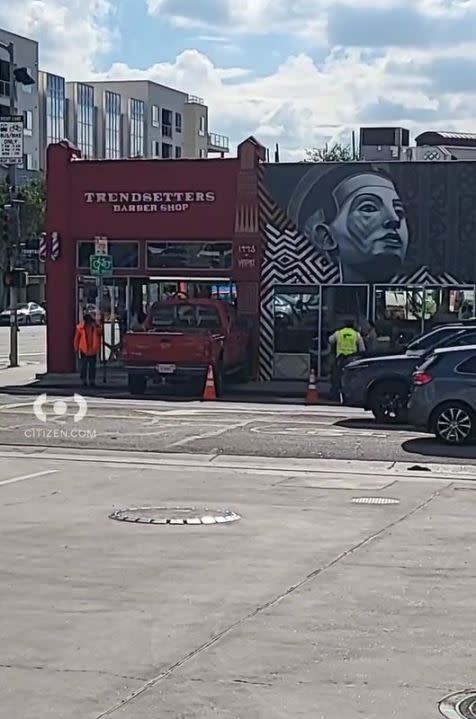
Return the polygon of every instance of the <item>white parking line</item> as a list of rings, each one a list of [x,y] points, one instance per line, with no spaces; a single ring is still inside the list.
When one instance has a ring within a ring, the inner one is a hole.
[[[0,480],[0,485],[6,485],[35,478],[52,474],[56,473],[60,470],[53,469],[51,470],[47,470],[17,477],[1,481]]]

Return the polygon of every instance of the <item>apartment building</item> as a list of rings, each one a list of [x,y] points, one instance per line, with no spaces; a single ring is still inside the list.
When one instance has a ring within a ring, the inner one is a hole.
[[[39,49],[38,43],[30,39],[9,32],[0,28],[0,41],[5,44],[14,43],[15,53],[15,63],[17,67],[26,67],[29,75],[35,80],[33,85],[22,85],[16,82],[16,113],[24,117],[24,164],[17,169],[17,181],[23,182],[34,177],[34,173],[40,169],[40,155],[41,149],[39,127],[38,60]],[[9,99],[10,92],[9,71],[9,59],[6,51],[0,47],[0,116],[10,114]],[[7,169],[0,167],[0,180],[5,178]]]
[[[54,74],[40,71],[38,81],[39,107],[40,161],[40,171],[46,171],[46,152],[47,148],[50,144],[59,142],[66,138],[66,84],[64,78]]]
[[[104,81],[87,83],[73,82],[66,84],[67,109],[66,135],[81,151],[85,158],[116,159],[128,157],[138,157],[164,159],[205,158],[212,152],[223,155],[229,151],[228,138],[208,132],[208,109],[203,100],[180,91],[146,80],[127,81]]]

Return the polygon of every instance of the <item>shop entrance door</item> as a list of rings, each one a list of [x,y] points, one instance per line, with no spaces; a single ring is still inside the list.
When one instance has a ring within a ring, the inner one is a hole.
[[[334,285],[321,287],[321,298],[317,339],[317,354],[316,369],[319,378],[326,378],[330,376],[332,365],[332,359],[329,347],[329,337],[347,320],[353,320],[356,327],[361,327],[363,322],[369,318],[370,298],[370,285]]]

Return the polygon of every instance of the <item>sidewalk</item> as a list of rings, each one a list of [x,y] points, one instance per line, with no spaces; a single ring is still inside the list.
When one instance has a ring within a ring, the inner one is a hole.
[[[46,368],[44,364],[22,362],[19,367],[11,368],[6,364],[0,364],[0,391],[2,388],[23,387],[32,384],[37,384],[37,377],[38,373],[45,372]]]

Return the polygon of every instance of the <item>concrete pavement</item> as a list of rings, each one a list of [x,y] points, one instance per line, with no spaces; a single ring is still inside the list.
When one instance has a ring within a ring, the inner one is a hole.
[[[476,638],[472,609],[476,586],[472,523],[476,497],[471,471],[442,466],[424,476],[403,466],[383,466],[376,463],[311,460],[297,465],[240,458],[216,458],[210,466],[205,457],[150,455],[82,452],[58,448],[13,447],[0,450],[0,481],[3,565],[0,580],[3,610],[0,616],[2,714],[12,719],[34,716],[52,719],[98,719],[106,716],[138,719],[142,717],[268,719],[294,716],[327,718],[438,717],[436,705],[443,696],[473,683],[472,647]],[[243,517],[229,526],[148,526],[113,522],[107,515],[119,507],[148,506],[231,508]],[[361,495],[397,498],[399,505],[355,505],[351,499]]]

